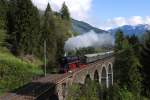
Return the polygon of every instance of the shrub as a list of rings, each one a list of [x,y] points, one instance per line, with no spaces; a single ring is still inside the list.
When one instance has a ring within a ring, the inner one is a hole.
[[[43,73],[41,69],[35,65],[30,63],[28,63],[16,57],[9,53],[4,52],[0,52],[0,91],[2,92],[11,90],[19,87],[23,85],[31,80],[33,76],[38,75]]]

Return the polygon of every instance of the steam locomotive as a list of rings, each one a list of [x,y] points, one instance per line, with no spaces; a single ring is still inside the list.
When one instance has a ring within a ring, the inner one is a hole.
[[[95,61],[109,57],[113,55],[114,51],[111,51],[107,52],[99,53],[91,54],[87,54],[83,56],[80,57],[76,56],[66,56],[61,59],[60,72],[61,73],[66,73],[73,70],[77,68],[81,68],[86,67],[87,64],[95,62]]]

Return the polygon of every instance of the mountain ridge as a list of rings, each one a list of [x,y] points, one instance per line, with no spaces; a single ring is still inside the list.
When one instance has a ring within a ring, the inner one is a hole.
[[[148,24],[139,24],[137,25],[123,25],[123,26],[108,30],[108,32],[112,33],[110,34],[115,34],[118,29],[122,30],[125,35],[129,35],[130,36],[134,34],[134,35],[138,36],[142,36],[146,31],[150,30],[150,25]]]
[[[74,19],[72,19],[72,31],[75,32],[82,34],[86,33],[92,30],[96,33],[109,33],[107,31],[97,28],[85,22],[76,20]]]

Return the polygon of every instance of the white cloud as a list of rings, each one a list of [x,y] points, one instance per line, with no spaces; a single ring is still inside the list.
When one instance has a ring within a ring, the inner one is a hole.
[[[33,3],[40,9],[44,10],[45,9],[47,4],[48,4],[49,0],[32,0]]]
[[[126,25],[131,25],[146,24],[150,24],[150,16],[143,17],[139,16],[133,16],[129,18],[121,17],[117,17],[113,19],[109,19],[101,24],[100,27],[102,29],[108,30],[109,29],[121,26]]]
[[[143,24],[144,22],[143,18],[139,16],[135,16],[131,17],[131,18],[126,20],[128,24],[129,23],[131,25]]]
[[[148,25],[150,22],[150,16],[146,16],[146,19],[145,20]]]
[[[49,2],[53,10],[58,11],[59,11],[63,3],[64,2],[65,2],[69,9],[72,17],[77,19],[79,20],[83,20],[87,19],[89,15],[88,14],[88,13],[90,10],[92,4],[92,0],[32,0],[35,5],[40,9],[44,10],[46,7],[48,2]]]

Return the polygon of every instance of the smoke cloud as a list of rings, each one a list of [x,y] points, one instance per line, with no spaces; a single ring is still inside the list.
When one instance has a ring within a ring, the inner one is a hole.
[[[100,34],[93,32],[95,31],[91,31],[87,33],[85,33],[83,34],[78,36],[69,38],[66,42],[65,45],[64,49],[66,50],[64,51],[70,51],[86,47],[91,47],[98,48],[105,47],[109,47],[114,45],[114,38],[111,34],[107,33],[98,33]]]

